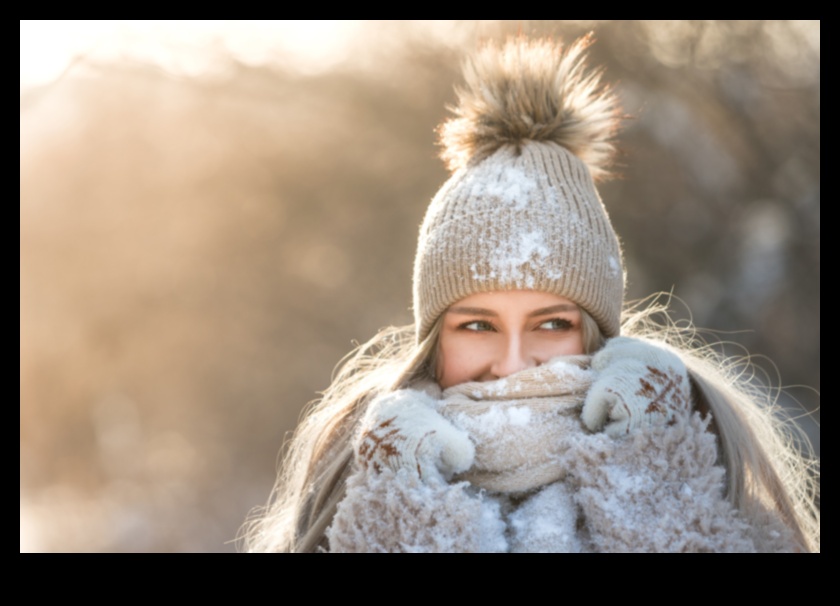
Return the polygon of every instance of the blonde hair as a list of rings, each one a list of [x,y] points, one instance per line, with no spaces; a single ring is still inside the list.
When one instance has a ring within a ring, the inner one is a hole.
[[[345,492],[345,482],[352,468],[352,436],[367,404],[379,394],[410,386],[424,380],[434,379],[438,339],[442,325],[440,316],[423,342],[416,343],[414,326],[387,328],[346,356],[328,390],[308,410],[285,449],[283,463],[268,506],[255,514],[242,530],[243,547],[249,551],[310,552],[328,549],[325,533]],[[807,439],[798,441],[797,424],[778,416],[779,409],[769,391],[747,381],[744,369],[749,366],[726,358],[709,345],[701,342],[690,325],[680,326],[670,320],[666,307],[653,298],[627,309],[622,320],[622,334],[658,340],[678,349],[689,371],[698,410],[711,413],[716,434],[720,437],[720,459],[727,472],[727,498],[749,519],[758,520],[774,511],[793,530],[802,551],[819,551],[818,471],[807,451],[804,456],[794,444],[808,444]],[[584,352],[593,353],[602,347],[605,339],[593,318],[581,309]]]
[[[385,328],[370,340],[349,353],[339,364],[332,383],[319,400],[310,403],[292,437],[285,445],[281,468],[268,506],[247,522],[243,536],[245,549],[251,551],[311,552],[326,548],[325,533],[344,494],[344,485],[351,468],[353,431],[367,404],[379,394],[407,387],[421,380],[433,378],[435,357],[440,325],[438,321],[424,340],[416,344],[413,325]]]
[[[801,550],[818,552],[820,548],[819,469],[810,441],[800,426],[778,403],[780,389],[774,389],[756,379],[756,368],[747,356],[739,358],[725,356],[720,349],[720,343],[704,341],[689,320],[681,325],[674,322],[668,312],[672,297],[665,292],[627,306],[622,318],[622,335],[658,340],[665,343],[678,351],[689,372],[696,411],[711,415],[712,429],[719,437],[719,461],[725,468],[727,477],[726,494],[731,504],[748,519],[758,521],[776,513],[793,532]]]

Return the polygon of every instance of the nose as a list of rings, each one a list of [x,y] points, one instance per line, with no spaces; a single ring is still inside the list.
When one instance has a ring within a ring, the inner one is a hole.
[[[505,340],[504,347],[499,352],[491,367],[491,373],[498,378],[503,378],[520,371],[537,366],[536,358],[530,354],[527,347],[519,336],[511,336]]]

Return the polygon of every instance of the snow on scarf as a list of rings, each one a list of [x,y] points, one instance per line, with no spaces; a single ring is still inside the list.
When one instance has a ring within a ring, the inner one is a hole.
[[[467,432],[476,447],[475,464],[455,479],[469,481],[474,486],[498,493],[515,494],[533,490],[562,479],[565,471],[558,457],[566,447],[570,435],[579,435],[585,430],[580,420],[580,411],[594,374],[589,368],[590,356],[569,356],[554,359],[543,365],[491,382],[470,382],[451,387],[443,392],[438,411],[457,427]]]
[[[583,401],[595,375],[586,356],[558,358],[498,381],[462,384],[445,390],[435,407],[447,420],[468,433],[475,446],[475,463],[451,482],[424,481],[409,468],[394,470],[358,466],[347,482],[347,490],[327,534],[331,552],[351,552],[784,552],[797,549],[789,529],[770,511],[759,519],[745,519],[729,504],[724,494],[724,470],[717,462],[716,438],[708,429],[709,419],[695,412],[677,416],[672,424],[638,429],[618,439],[585,429],[579,416]]]

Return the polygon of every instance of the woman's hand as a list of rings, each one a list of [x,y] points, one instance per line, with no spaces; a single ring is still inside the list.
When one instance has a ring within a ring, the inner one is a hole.
[[[387,468],[397,471],[405,469],[426,481],[448,481],[454,474],[468,470],[474,460],[475,448],[465,432],[458,429],[434,410],[435,402],[427,393],[406,389],[382,395],[370,404],[361,424],[359,433],[355,441],[356,460],[363,467],[378,472]]]
[[[617,337],[609,340],[603,348],[592,357],[592,367],[598,374],[586,397],[582,412],[582,421],[592,431],[603,430],[612,437],[622,436],[639,427],[661,426],[672,422],[676,415],[691,410],[690,387],[687,370],[679,356],[664,345],[629,337]]]

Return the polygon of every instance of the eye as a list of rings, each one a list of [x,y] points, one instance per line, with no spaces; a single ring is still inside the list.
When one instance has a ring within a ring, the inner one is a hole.
[[[538,328],[542,330],[555,331],[564,331],[573,328],[573,324],[570,320],[563,318],[552,318],[554,319],[547,320],[539,324]]]
[[[493,331],[494,329],[493,325],[489,322],[481,320],[473,320],[475,321],[466,322],[459,325],[458,328],[462,330],[472,331],[476,332]]]

